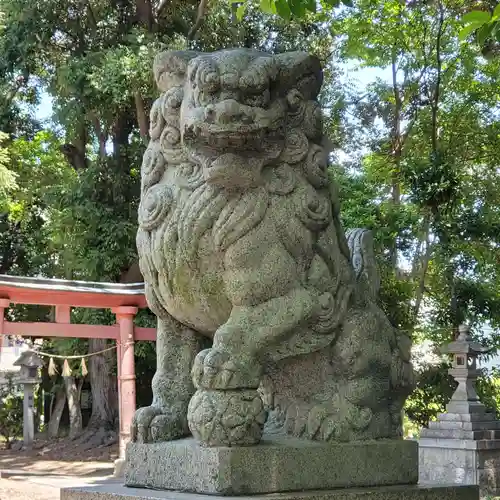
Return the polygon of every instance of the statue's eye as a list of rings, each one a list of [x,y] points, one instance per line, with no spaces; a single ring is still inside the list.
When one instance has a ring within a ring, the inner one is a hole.
[[[265,108],[268,106],[270,99],[270,93],[267,89],[262,92],[257,94],[250,94],[245,97],[245,104],[249,106]]]
[[[214,65],[210,64],[204,64],[199,67],[197,72],[196,79],[198,86],[204,90],[209,92],[213,92],[217,91],[220,87],[220,78],[217,69]]]
[[[261,96],[257,95],[251,95],[246,97],[245,98],[245,102],[248,106],[259,107],[263,107],[263,100]]]
[[[240,87],[247,91],[252,92],[260,92],[269,87],[269,80],[264,72],[257,69],[252,70],[247,72],[240,78]]]

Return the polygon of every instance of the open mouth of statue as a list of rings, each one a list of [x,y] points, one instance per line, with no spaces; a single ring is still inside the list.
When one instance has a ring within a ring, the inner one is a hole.
[[[190,126],[185,129],[183,139],[185,143],[197,147],[207,147],[219,150],[222,149],[261,149],[264,139],[269,135],[269,131],[264,128],[253,127],[249,125],[243,125],[232,127],[220,127],[212,125],[200,124]]]

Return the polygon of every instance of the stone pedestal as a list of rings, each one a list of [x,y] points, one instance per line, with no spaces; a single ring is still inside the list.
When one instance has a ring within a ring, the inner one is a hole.
[[[239,496],[237,500],[295,500],[475,500],[479,498],[477,488],[473,486],[438,486],[432,487],[420,485],[412,485],[408,486],[392,486],[340,489],[324,491],[294,492],[273,494],[272,497],[265,495]],[[61,490],[60,500],[226,500],[227,497],[211,495],[209,496],[197,494],[169,491],[159,491],[134,488],[128,488],[117,483],[111,483],[100,486],[66,489]]]
[[[479,492],[477,486],[418,485],[418,445],[415,441],[387,440],[347,443],[321,443],[287,437],[277,438],[264,437],[260,445],[249,447],[225,447],[209,448],[201,446],[192,438],[156,444],[128,444],[125,477],[126,486],[115,481],[97,487],[68,489],[61,492],[61,500],[128,500],[137,499],[202,500],[222,500],[230,498],[241,500],[268,500],[270,493],[275,500],[479,500]]]
[[[420,481],[436,484],[447,483],[465,485],[478,485],[482,496],[500,494],[500,424],[492,413],[486,412],[483,407],[473,414],[457,414],[449,413],[440,415],[438,421],[429,423],[429,429],[424,430],[419,441],[419,469]]]
[[[31,450],[33,446],[34,437],[35,433],[34,422],[34,385],[26,383],[24,385],[23,410],[23,445],[26,450]]]
[[[125,485],[209,494],[230,495],[255,494],[381,485],[414,484],[418,483],[418,446],[416,442],[399,440],[387,440],[339,444],[310,441],[284,437],[276,439],[265,438],[259,445],[248,447],[225,447],[209,448],[201,446],[192,438],[157,444],[146,444],[130,443],[127,448],[127,464],[125,474]]]
[[[421,440],[419,455],[420,480],[429,484],[479,485],[482,497],[490,494],[496,496],[500,494],[500,440],[490,440],[486,441],[438,439],[427,438]]]
[[[462,324],[460,334],[456,341],[450,343],[443,351],[453,354],[452,368],[448,371],[459,384],[447,407],[447,413],[440,414],[437,421],[430,422],[428,429],[423,429],[419,443],[419,468],[420,480],[436,484],[449,483],[464,485],[479,485],[481,496],[500,494],[500,422],[493,413],[488,411],[480,401],[476,391],[475,383],[479,373],[477,366],[477,355],[487,350],[471,340],[468,327]]]

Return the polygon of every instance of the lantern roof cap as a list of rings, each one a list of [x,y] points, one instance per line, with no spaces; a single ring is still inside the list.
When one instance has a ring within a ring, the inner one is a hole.
[[[477,342],[473,340],[470,336],[470,329],[469,325],[463,324],[459,326],[459,335],[456,340],[451,342],[442,348],[442,352],[452,354],[471,354],[476,355],[489,352],[492,349],[483,346]]]
[[[34,367],[38,368],[44,366],[44,361],[36,352],[31,350],[28,350],[23,352],[20,356],[13,364],[15,366],[21,366]]]

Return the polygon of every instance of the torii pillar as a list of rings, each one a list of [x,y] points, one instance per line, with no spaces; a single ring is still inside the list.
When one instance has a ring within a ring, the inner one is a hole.
[[[111,310],[115,313],[120,329],[120,337],[118,341],[117,355],[118,375],[119,417],[119,425],[120,429],[119,438],[119,457],[115,462],[115,468],[114,475],[118,477],[122,476],[124,471],[126,445],[130,441],[132,420],[136,409],[136,394],[134,348],[134,318],[138,311],[138,308],[134,306],[121,306]]]
[[[8,299],[0,298],[0,357],[1,359],[2,349],[5,340],[4,335],[4,317],[5,309],[7,309],[10,305],[10,300]]]

